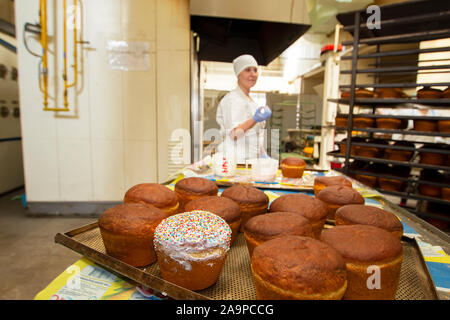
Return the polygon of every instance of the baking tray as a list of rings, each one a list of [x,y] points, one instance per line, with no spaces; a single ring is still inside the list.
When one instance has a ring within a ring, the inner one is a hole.
[[[220,276],[216,284],[206,289],[195,292],[176,285],[161,278],[158,263],[153,264],[144,268],[137,268],[116,259],[106,254],[97,222],[67,232],[55,234],[55,242],[65,246],[83,255],[98,264],[120,275],[165,294],[174,299],[183,299],[242,300],[257,300],[256,294],[250,266],[250,259],[243,232],[238,235],[229,252]],[[437,300],[438,296],[433,282],[416,240],[408,237],[402,237],[403,250],[403,258],[398,289],[396,295],[396,300]]]
[[[213,174],[211,169],[202,173],[203,174],[198,176],[215,182],[218,187],[230,187],[237,184],[250,186],[262,189],[282,190],[303,191],[313,191],[314,172],[324,172],[324,170],[315,169],[309,168],[305,169],[302,181],[292,181],[292,179],[286,179],[283,184],[281,172],[278,172],[277,179],[273,182],[254,181],[250,179],[250,173],[251,165],[249,165],[247,170],[244,165],[238,165],[236,176],[226,177],[221,177]],[[176,177],[173,178],[163,184],[172,184]]]
[[[290,185],[275,183],[251,182],[253,181],[247,182],[243,182],[223,181],[214,181],[218,187],[222,187],[227,188],[237,184],[241,185],[245,185],[261,189],[268,190],[276,190],[281,191],[285,190],[290,191],[288,190],[295,191],[313,191],[313,185]]]

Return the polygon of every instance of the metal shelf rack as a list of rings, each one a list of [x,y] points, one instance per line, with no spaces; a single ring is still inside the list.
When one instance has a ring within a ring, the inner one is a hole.
[[[349,167],[352,161],[356,161],[369,164],[375,163],[401,166],[419,170],[438,170],[446,174],[450,174],[450,162],[439,166],[423,164],[418,161],[419,147],[426,143],[428,147],[420,150],[447,155],[450,160],[450,144],[447,149],[438,149],[437,144],[413,140],[414,147],[397,146],[367,142],[352,141],[352,131],[358,131],[371,136],[375,134],[401,134],[417,137],[435,137],[450,138],[450,132],[429,132],[409,130],[394,130],[371,127],[360,128],[353,126],[353,119],[359,117],[376,118],[392,118],[410,120],[450,120],[450,117],[408,116],[381,114],[374,114],[378,108],[413,108],[419,105],[441,110],[450,110],[450,99],[419,99],[415,97],[397,98],[355,98],[356,89],[400,88],[441,87],[450,87],[450,82],[408,82],[396,81],[392,83],[380,82],[380,75],[387,75],[419,74],[425,72],[448,73],[450,66],[447,62],[438,66],[423,66],[418,64],[421,60],[411,59],[417,64],[404,66],[400,63],[408,56],[424,53],[450,52],[450,46],[427,48],[384,50],[382,45],[393,44],[418,43],[422,41],[446,38],[450,37],[450,1],[418,1],[411,1],[382,6],[381,13],[380,29],[369,29],[366,23],[370,15],[364,10],[345,13],[336,16],[342,26],[342,30],[350,32],[354,40],[341,42],[343,46],[353,46],[352,56],[341,56],[341,60],[351,60],[351,70],[341,70],[340,74],[351,76],[350,84],[338,86],[342,89],[349,89],[350,97],[346,99],[340,98],[327,99],[331,102],[348,106],[348,114],[337,114],[347,118],[348,127],[335,127],[336,131],[347,132],[346,142],[335,142],[336,146],[345,144],[346,150],[345,154],[335,151],[326,154],[344,160],[345,167],[337,170],[347,175],[356,173],[406,182],[405,189],[398,192],[375,188],[378,192],[406,199],[433,202],[450,206],[450,201],[440,198],[429,197],[419,193],[418,186],[424,184],[450,188],[448,181],[432,182],[411,174],[407,177],[355,170]],[[386,148],[411,151],[415,153],[410,161],[394,161],[382,158],[369,158],[350,154],[351,146]],[[358,69],[358,61],[362,59],[376,59],[376,64],[372,67]],[[373,83],[357,83],[357,77],[360,73],[373,77]],[[364,114],[354,114],[355,105],[371,109],[372,113]],[[359,54],[359,49],[374,45],[377,52]],[[438,217],[421,212],[416,208],[409,210],[422,217]],[[384,65],[379,62],[382,57],[389,57],[389,63]],[[450,222],[450,215],[439,218]],[[387,139],[391,143],[397,140]],[[395,65],[395,59],[400,62]]]

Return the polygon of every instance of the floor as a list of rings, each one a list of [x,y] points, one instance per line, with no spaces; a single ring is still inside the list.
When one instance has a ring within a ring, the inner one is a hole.
[[[0,300],[30,300],[68,267],[81,258],[81,255],[69,249],[54,242],[54,237],[58,232],[62,233],[78,227],[96,221],[93,217],[86,218],[78,217],[31,217],[27,216],[20,200],[12,200],[15,196],[24,194],[24,189],[0,196],[0,272],[2,276],[0,280]]]

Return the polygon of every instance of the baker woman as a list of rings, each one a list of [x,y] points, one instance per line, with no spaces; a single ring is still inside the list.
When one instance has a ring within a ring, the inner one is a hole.
[[[271,116],[272,112],[267,106],[261,108],[250,96],[250,89],[255,85],[258,78],[258,64],[254,57],[250,55],[242,55],[233,60],[234,71],[237,77],[237,87],[225,95],[218,105],[216,120],[220,127],[220,130],[224,141],[219,145],[218,150],[229,156],[235,156],[237,163],[245,163],[246,160],[261,157],[268,157],[264,147],[264,135],[265,121]]]

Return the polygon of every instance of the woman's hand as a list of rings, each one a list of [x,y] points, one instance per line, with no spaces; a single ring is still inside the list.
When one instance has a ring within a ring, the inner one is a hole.
[[[265,106],[266,107],[262,107],[258,108],[253,117],[247,120],[241,124],[239,125],[230,132],[230,137],[234,140],[236,140],[244,135],[248,130],[252,128],[259,122],[267,120],[271,115],[272,113],[269,107]]]
[[[256,122],[261,122],[266,120],[270,117],[272,113],[269,107],[267,106],[262,107],[258,108],[253,117],[253,120]]]

